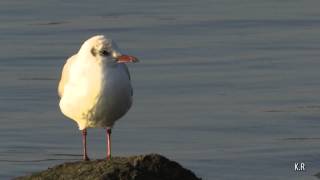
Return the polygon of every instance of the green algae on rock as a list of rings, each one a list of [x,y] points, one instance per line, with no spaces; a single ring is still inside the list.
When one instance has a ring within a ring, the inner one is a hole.
[[[194,173],[189,170],[184,168],[176,162],[170,160],[160,155],[156,154],[147,154],[149,155],[144,155],[125,157],[114,157],[110,160],[100,160],[86,161],[70,162],[55,166],[44,171],[36,173],[26,176],[15,178],[17,180],[53,180],[66,179],[70,180],[74,179],[85,180],[89,179],[96,180],[201,180]]]

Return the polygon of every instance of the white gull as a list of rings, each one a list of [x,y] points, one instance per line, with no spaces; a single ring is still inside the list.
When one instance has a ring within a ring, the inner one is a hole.
[[[107,144],[107,159],[111,158],[111,129],[116,121],[122,117],[130,108],[132,104],[132,88],[130,80],[130,75],[127,66],[123,63],[132,62],[136,62],[139,60],[132,56],[122,54],[114,41],[102,35],[98,35],[92,37],[83,43],[79,51],[68,59],[63,67],[62,74],[58,89],[59,96],[61,97],[59,105],[62,113],[71,119],[77,122],[79,128],[82,132],[83,142],[83,160],[89,160],[87,153],[86,142],[87,128],[93,128],[97,127],[106,128]]]

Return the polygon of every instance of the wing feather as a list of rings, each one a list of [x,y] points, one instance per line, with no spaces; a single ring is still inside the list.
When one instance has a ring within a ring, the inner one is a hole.
[[[128,75],[129,80],[131,80],[131,78],[128,68],[125,64],[122,64],[125,70],[127,75]]]
[[[126,73],[128,76],[129,80],[131,80],[131,78],[129,70],[126,64],[121,64],[124,68]],[[133,96],[133,88],[131,88],[131,96]]]
[[[69,58],[68,59],[65,64],[63,68],[61,77],[58,88],[58,94],[60,98],[63,96],[64,92],[64,88],[66,83],[68,82],[69,78],[69,74],[70,68],[72,64],[76,59],[76,54],[74,55]]]

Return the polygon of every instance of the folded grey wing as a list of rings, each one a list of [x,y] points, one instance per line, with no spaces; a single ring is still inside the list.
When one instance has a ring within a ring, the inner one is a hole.
[[[127,64],[121,64],[123,67],[130,81],[131,81],[131,78],[129,70],[127,66],[125,65]],[[133,95],[133,89],[131,86],[131,95]]]
[[[131,80],[131,78],[128,68],[125,64],[122,64],[125,70],[127,75],[128,75],[129,80]]]
[[[70,68],[72,64],[76,59],[76,55],[74,55],[70,57],[66,62],[63,68],[61,77],[58,87],[58,93],[59,97],[62,97],[63,96],[65,84],[69,81],[69,78]]]

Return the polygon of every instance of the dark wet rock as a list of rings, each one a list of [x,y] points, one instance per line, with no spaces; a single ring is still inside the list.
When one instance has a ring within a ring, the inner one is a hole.
[[[44,171],[27,176],[19,177],[15,180],[56,180],[61,179],[70,180],[75,179],[110,180],[200,180],[193,172],[184,168],[176,162],[170,160],[160,155],[154,154],[148,154],[150,155],[145,155],[125,157],[113,157],[110,161],[106,160],[81,161],[75,162],[70,162],[55,166]]]

